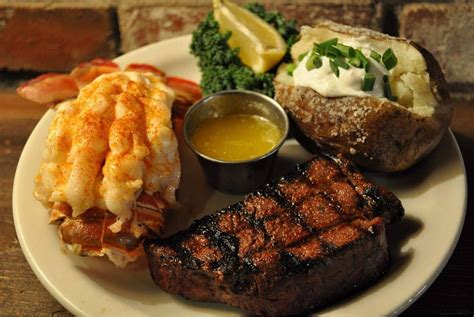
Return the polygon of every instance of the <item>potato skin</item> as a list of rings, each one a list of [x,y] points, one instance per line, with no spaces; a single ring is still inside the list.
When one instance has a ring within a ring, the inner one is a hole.
[[[358,165],[371,170],[387,172],[393,172],[405,170],[417,163],[435,148],[448,128],[452,115],[449,91],[440,67],[434,57],[424,48],[413,42],[408,42],[422,54],[426,62],[432,91],[439,104],[432,116],[428,117],[418,115],[391,101],[374,97],[325,97],[319,94],[311,88],[295,86],[275,80],[275,99],[283,106],[305,137],[298,138],[304,147],[311,151],[315,151],[318,146],[341,153]]]

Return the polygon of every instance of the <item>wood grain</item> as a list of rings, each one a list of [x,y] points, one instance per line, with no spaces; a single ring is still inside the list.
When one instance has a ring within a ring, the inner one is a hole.
[[[22,253],[14,228],[11,205],[11,194],[15,169],[22,149],[29,135],[37,122],[46,110],[44,107],[26,101],[11,92],[0,92],[0,259],[0,315],[11,315],[72,316],[47,291],[41,284],[32,271]],[[426,293],[404,313],[409,314],[431,314],[435,313],[450,314],[474,314],[474,253],[472,249],[474,242],[474,202],[469,200],[465,226],[458,245],[446,267],[439,277]],[[474,179],[474,105],[466,101],[458,101],[455,105],[455,111],[452,127],[464,156],[467,172],[468,180]],[[474,186],[469,183],[469,197],[474,197]]]
[[[14,315],[71,316],[45,289],[33,273],[22,252],[15,232],[11,207],[13,179],[17,163],[25,142],[39,119],[47,109],[34,103],[28,102],[10,92],[0,92],[0,259],[0,315]]]

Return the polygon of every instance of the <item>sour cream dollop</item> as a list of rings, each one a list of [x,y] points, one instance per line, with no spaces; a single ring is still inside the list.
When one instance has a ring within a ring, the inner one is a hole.
[[[367,42],[367,38],[364,36],[352,39],[339,40],[339,43],[361,50],[368,60],[370,64],[370,71],[376,78],[375,84],[372,91],[362,91],[361,86],[365,73],[364,69],[351,66],[347,70],[339,67],[339,77],[336,76],[330,67],[329,58],[325,56],[321,57],[322,67],[309,70],[306,67],[306,62],[311,54],[307,54],[298,65],[293,73],[294,82],[296,86],[308,87],[311,88],[320,94],[326,97],[356,96],[361,97],[372,96],[384,98],[382,79],[384,75],[389,75],[390,72],[386,69],[384,65],[370,57],[371,50],[375,50]],[[383,51],[378,53],[382,55]]]

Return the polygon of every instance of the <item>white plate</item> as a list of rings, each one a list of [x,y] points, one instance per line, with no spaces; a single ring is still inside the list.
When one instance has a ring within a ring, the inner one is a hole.
[[[177,316],[202,315],[229,315],[242,314],[239,310],[220,304],[208,304],[189,301],[167,294],[154,285],[146,269],[134,265],[124,270],[116,268],[104,259],[79,257],[62,252],[55,226],[48,225],[48,212],[32,197],[34,176],[39,166],[42,151],[53,112],[49,110],[36,126],[25,146],[17,167],[13,190],[13,211],[16,231],[24,253],[35,274],[52,295],[73,314],[96,316],[143,316],[148,315],[167,316],[172,313]],[[425,291],[442,270],[454,249],[462,228],[466,204],[466,177],[462,158],[453,134],[449,132],[434,152],[420,164],[406,172],[395,175],[370,175],[378,183],[386,186],[400,197],[406,210],[406,215],[401,223],[390,228],[388,236],[392,251],[392,265],[390,271],[373,286],[327,308],[320,312],[336,316],[396,314],[405,309]],[[195,60],[189,53],[190,35],[146,46],[117,58],[117,62],[122,66],[132,62],[153,64],[170,74],[198,81],[200,76]],[[183,183],[179,193],[182,200],[194,206],[194,212],[213,211],[237,200],[241,197],[219,194],[205,185],[199,165],[185,147],[181,146],[183,161]],[[277,171],[281,172],[295,163],[310,157],[295,141],[288,141],[280,152]]]

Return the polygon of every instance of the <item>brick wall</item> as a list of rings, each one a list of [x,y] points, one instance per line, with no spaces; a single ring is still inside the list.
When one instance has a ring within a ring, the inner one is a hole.
[[[116,11],[112,3],[93,1],[69,1],[61,2],[41,1],[29,2],[0,0],[0,68],[11,70],[65,71],[83,61],[99,56],[111,58],[117,55],[119,39],[116,24]]]
[[[66,71],[81,61],[97,57],[111,58],[152,42],[190,33],[211,8],[211,0],[110,0],[104,1],[82,0],[66,0],[54,1],[44,0],[26,1],[0,0],[0,70]],[[413,39],[429,49],[439,61],[453,90],[474,93],[474,0],[434,1],[368,0],[260,0],[267,8],[280,11],[288,18],[296,19],[299,25],[313,24],[322,19],[330,19],[343,23],[370,28]],[[234,2],[243,4],[249,1],[235,0]]]

